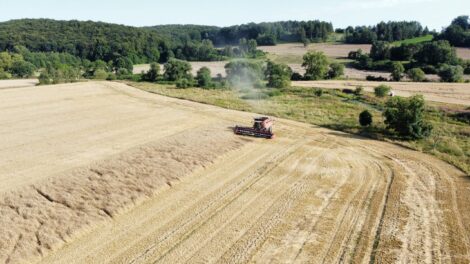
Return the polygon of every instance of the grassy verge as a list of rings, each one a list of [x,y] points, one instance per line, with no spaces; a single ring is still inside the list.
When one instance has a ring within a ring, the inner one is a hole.
[[[434,131],[429,138],[416,141],[399,141],[387,132],[383,123],[382,113],[383,105],[386,99],[377,99],[371,94],[366,94],[359,96],[344,93],[338,90],[323,90],[323,94],[319,97],[316,89],[295,87],[279,90],[268,89],[256,90],[207,90],[198,88],[178,89],[171,85],[162,85],[150,83],[144,83],[128,82],[133,86],[142,90],[167,96],[220,106],[225,108],[252,112],[299,121],[372,138],[390,141],[420,151],[432,154],[462,169],[465,173],[470,174],[470,124],[460,120],[456,117],[456,113],[460,113],[466,109],[460,106],[430,103],[425,116],[434,126]],[[367,109],[373,114],[374,125],[367,129],[361,128],[358,122],[359,113]]]

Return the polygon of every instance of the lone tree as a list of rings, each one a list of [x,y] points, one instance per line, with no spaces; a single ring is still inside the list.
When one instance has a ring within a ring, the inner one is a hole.
[[[392,71],[391,76],[394,81],[400,81],[402,78],[405,71],[405,69],[402,63],[400,62],[394,62],[392,65]]]
[[[191,71],[192,67],[191,66],[188,62],[180,60],[174,59],[170,59],[166,65],[165,63],[164,69],[165,73],[164,74],[165,79],[169,81],[177,81],[181,79],[185,79],[189,80],[192,79]]]
[[[378,97],[384,97],[390,94],[391,88],[390,86],[385,85],[381,85],[379,86],[374,88],[374,94]]]
[[[420,139],[429,136],[432,130],[432,125],[424,120],[425,102],[422,95],[416,95],[407,99],[400,97],[396,97],[389,99],[385,105],[385,110],[383,114],[387,128],[395,131],[400,137],[408,139]]]
[[[211,72],[209,68],[205,67],[203,67],[199,69],[197,73],[196,79],[199,87],[206,88],[212,87],[213,83],[212,82]]]
[[[328,59],[324,53],[322,52],[317,52],[313,51],[315,52],[310,52],[304,55],[302,67],[306,68],[305,79],[310,80],[318,80],[323,79],[326,77],[329,70],[329,63]]]
[[[268,81],[267,85],[268,87],[277,88],[282,88],[290,86],[291,82],[292,70],[291,68],[284,64],[277,64],[270,61],[268,61],[265,74]]]
[[[368,110],[364,110],[366,111],[361,112],[359,116],[359,122],[361,126],[366,127],[370,126],[372,123],[373,122],[372,115]]]

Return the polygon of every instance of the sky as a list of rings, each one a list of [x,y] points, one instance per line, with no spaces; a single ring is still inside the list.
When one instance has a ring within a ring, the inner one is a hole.
[[[330,0],[326,1],[310,0],[238,0],[234,1],[214,0],[131,0],[4,0],[0,0],[0,21],[24,18],[49,18],[63,20],[72,20],[70,19],[99,21],[136,26],[147,26],[165,24],[193,24],[225,26],[254,22],[267,22],[287,20],[313,20],[317,19],[333,23],[335,28],[342,28],[352,25],[372,25],[382,21],[415,20],[432,29],[440,30],[449,24],[453,18],[465,14],[470,15],[470,0]]]

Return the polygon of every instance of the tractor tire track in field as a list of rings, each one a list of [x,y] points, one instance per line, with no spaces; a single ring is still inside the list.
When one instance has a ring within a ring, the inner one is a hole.
[[[10,138],[0,142],[0,155],[13,161],[0,163],[0,176],[6,184],[1,188],[0,207],[11,219],[0,216],[3,226],[13,225],[15,219],[24,226],[19,229],[9,229],[0,252],[3,262],[15,263],[39,261],[45,263],[470,263],[470,180],[453,167],[432,157],[387,143],[370,140],[287,120],[276,120],[276,140],[251,139],[233,135],[229,126],[248,122],[254,115],[146,93],[118,83],[101,82],[58,86],[44,86],[33,102],[12,89],[2,90],[7,115],[0,117],[10,127],[2,127],[0,133]],[[86,220],[85,228],[57,231],[48,220],[48,215],[53,215],[56,223],[68,223],[59,210],[66,212],[73,221]],[[15,171],[15,165],[32,159],[31,168],[24,165]],[[31,215],[31,200],[41,217]],[[34,242],[29,256],[26,241]],[[21,130],[17,136],[12,134],[15,125]],[[23,198],[16,204],[14,197],[21,194]],[[107,186],[119,187],[118,191],[107,190]],[[128,188],[132,180],[137,180],[135,187]],[[184,164],[185,171],[178,170],[178,164]],[[58,243],[49,240],[55,233]],[[111,123],[106,117],[115,112]],[[58,167],[49,169],[46,161]],[[37,91],[24,88],[21,93]],[[18,139],[29,136],[28,143]],[[22,105],[31,112],[20,111]],[[75,172],[88,172],[83,177]],[[16,110],[20,121],[15,123]],[[68,195],[59,195],[63,188]],[[63,159],[67,154],[72,162]],[[89,203],[86,210],[78,210]],[[98,149],[103,152],[93,156]]]

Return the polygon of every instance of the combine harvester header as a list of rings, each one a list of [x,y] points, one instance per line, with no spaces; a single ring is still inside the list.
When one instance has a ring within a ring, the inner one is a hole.
[[[254,118],[254,122],[253,127],[248,127],[236,126],[234,129],[234,133],[238,135],[252,136],[255,137],[270,139],[274,139],[276,137],[275,136],[272,131],[274,120],[268,117],[256,117],[258,118]]]

